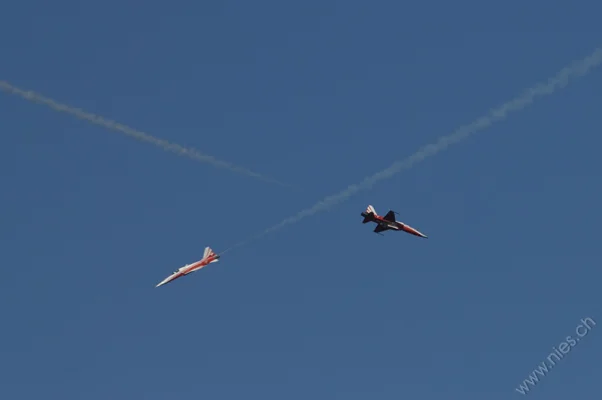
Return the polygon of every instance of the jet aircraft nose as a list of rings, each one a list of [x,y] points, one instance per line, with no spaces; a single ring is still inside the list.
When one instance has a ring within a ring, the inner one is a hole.
[[[167,283],[171,280],[171,276],[167,278],[162,281],[158,284],[157,283],[156,288],[161,286]]]
[[[404,225],[402,229],[407,232],[420,237],[424,238],[428,238],[429,237],[418,231],[418,230],[407,225]]]

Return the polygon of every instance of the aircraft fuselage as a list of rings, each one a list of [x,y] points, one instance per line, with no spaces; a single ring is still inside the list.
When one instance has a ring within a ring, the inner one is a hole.
[[[365,212],[360,213],[366,220],[366,222],[374,222],[382,227],[397,231],[404,231],[413,235],[418,236],[424,238],[428,237],[414,228],[413,228],[408,225],[398,221],[390,221],[385,219],[381,216]]]

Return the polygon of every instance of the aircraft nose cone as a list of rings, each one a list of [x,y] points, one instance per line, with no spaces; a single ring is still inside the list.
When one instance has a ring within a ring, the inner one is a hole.
[[[167,278],[156,285],[156,288],[161,286],[165,284],[169,281],[169,278]]]
[[[407,225],[406,224],[403,228],[405,231],[414,235],[424,238],[428,238],[428,237],[414,228],[411,227]]]

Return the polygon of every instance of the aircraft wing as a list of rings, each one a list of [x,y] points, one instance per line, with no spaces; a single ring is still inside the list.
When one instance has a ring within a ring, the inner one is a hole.
[[[379,233],[390,229],[391,228],[385,227],[384,227],[381,225],[377,225],[375,229],[374,230],[375,233]]]
[[[395,222],[395,215],[394,211],[390,210],[389,210],[387,214],[383,217],[384,219],[390,222]]]

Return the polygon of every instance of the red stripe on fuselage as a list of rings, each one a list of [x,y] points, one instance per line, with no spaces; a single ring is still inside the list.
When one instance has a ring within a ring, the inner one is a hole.
[[[216,256],[212,255],[203,260],[201,260],[196,263],[195,263],[190,266],[185,270],[184,274],[187,274],[193,271],[201,268],[209,264],[215,257]]]
[[[396,221],[391,221],[384,219],[385,218],[377,215],[375,217],[377,223],[382,225],[383,224],[390,228],[395,229],[403,229],[401,228],[403,225]],[[394,227],[390,226],[393,225]]]
[[[206,259],[202,260],[190,265],[189,267],[182,271],[181,271],[171,279],[167,282],[166,283],[170,282],[189,273],[201,268],[207,265],[216,258],[214,254]]]
[[[426,236],[414,228],[410,227],[410,226],[400,222],[396,221],[389,221],[378,215],[374,215],[374,222],[380,225],[384,225],[390,228],[390,229],[401,230],[419,237],[424,237]],[[390,225],[395,225],[393,226]]]

